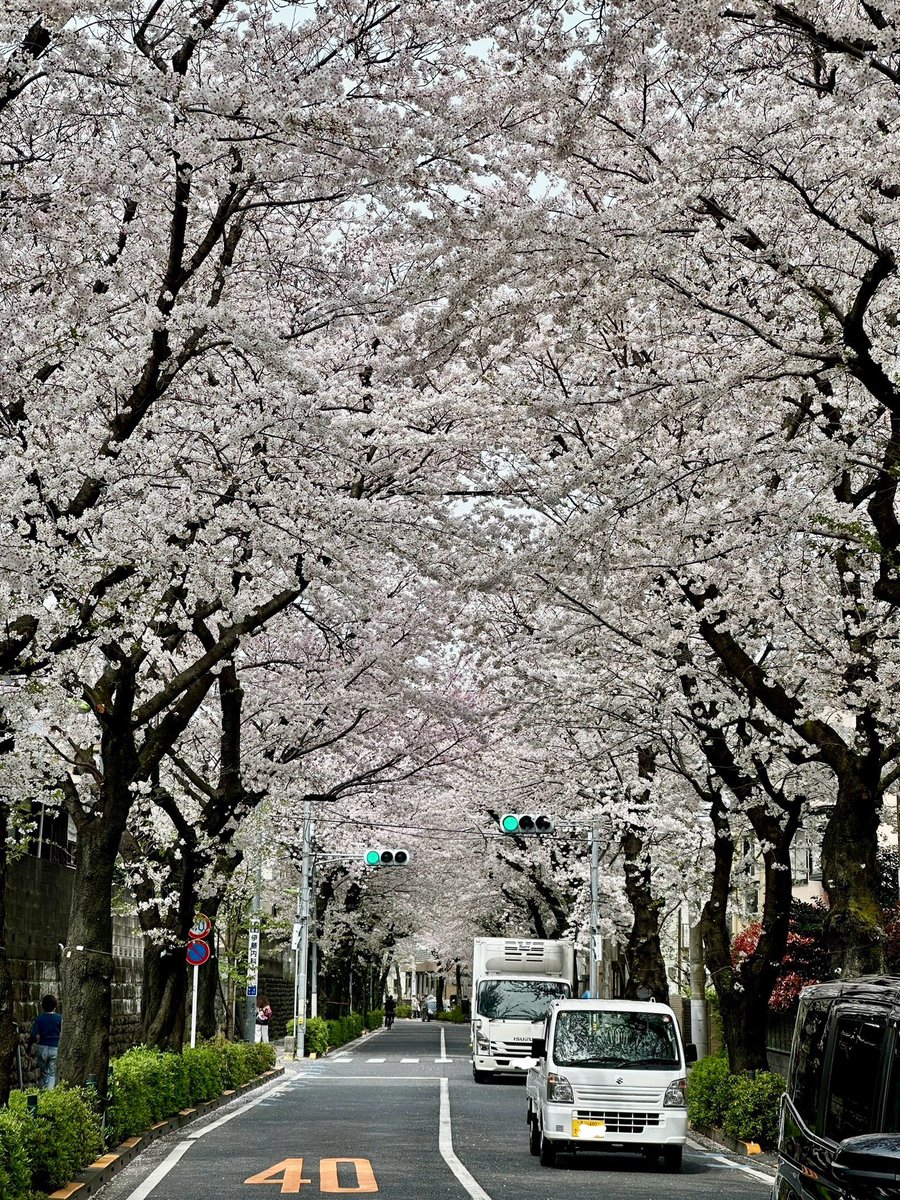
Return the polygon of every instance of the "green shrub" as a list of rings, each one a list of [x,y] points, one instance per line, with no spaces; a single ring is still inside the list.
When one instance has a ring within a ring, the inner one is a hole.
[[[376,1009],[368,1012],[365,1017],[365,1028],[370,1031],[380,1028],[384,1023],[384,1009]]]
[[[31,1194],[31,1172],[21,1126],[23,1121],[29,1119],[16,1112],[6,1110],[0,1112],[0,1195],[7,1200],[25,1200]]]
[[[708,1056],[692,1067],[689,1077],[687,1098],[689,1118],[694,1125],[713,1127],[721,1126],[731,1101],[733,1077],[729,1070],[727,1059],[723,1056]]]
[[[396,1018],[412,1018],[412,1010],[411,1005],[401,1004],[396,1006]]]
[[[182,1057],[186,1066],[189,1096],[189,1103],[193,1105],[205,1100],[213,1099],[221,1094],[225,1086],[222,1058],[211,1045],[204,1044],[193,1048],[188,1048],[183,1051]]]
[[[452,1008],[441,1012],[437,1014],[438,1019],[440,1020],[458,1024],[464,1024],[468,1022],[468,1018],[466,1018],[461,1009],[457,1007]]]
[[[328,1040],[329,1034],[328,1023],[321,1017],[309,1018],[306,1026],[305,1045],[305,1051],[307,1055],[312,1054],[321,1055],[326,1053],[329,1044]]]
[[[30,1164],[33,1188],[49,1192],[70,1181],[74,1175],[96,1158],[102,1147],[100,1120],[92,1105],[93,1098],[87,1089],[70,1088],[60,1084],[55,1089],[38,1093],[38,1106],[35,1113],[28,1113],[26,1092],[11,1093],[9,1111],[21,1118],[19,1125],[25,1153]]]
[[[110,1103],[107,1119],[110,1140],[118,1140],[137,1133],[164,1119],[188,1105],[191,1099],[187,1067],[181,1055],[164,1052],[155,1048],[140,1046],[125,1053],[112,1063],[110,1087]]]
[[[731,1100],[724,1118],[723,1127],[726,1135],[741,1141],[753,1141],[765,1146],[775,1146],[777,1138],[781,1099],[785,1086],[785,1080],[780,1074],[760,1071],[754,1076],[747,1074],[732,1077],[732,1089]]]

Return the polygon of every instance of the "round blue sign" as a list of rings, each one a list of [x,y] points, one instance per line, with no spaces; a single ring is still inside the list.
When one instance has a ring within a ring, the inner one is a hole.
[[[198,940],[194,940],[187,946],[186,953],[186,959],[189,964],[195,966],[203,965],[210,957],[210,947],[206,942]]]

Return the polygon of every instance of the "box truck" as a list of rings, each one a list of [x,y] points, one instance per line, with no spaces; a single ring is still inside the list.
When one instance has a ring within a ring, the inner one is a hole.
[[[552,1000],[572,997],[575,966],[574,945],[561,941],[517,938],[475,938],[474,943],[471,1035],[473,1075],[476,1082],[485,1082],[494,1074],[524,1074],[536,1063],[532,1053],[532,1040],[541,1035],[548,1006]]]

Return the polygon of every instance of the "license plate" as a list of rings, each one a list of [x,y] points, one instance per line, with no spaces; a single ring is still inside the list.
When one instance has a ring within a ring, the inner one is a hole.
[[[606,1130],[605,1120],[589,1119],[585,1120],[573,1118],[572,1123],[572,1137],[587,1140],[599,1140],[604,1138]]]

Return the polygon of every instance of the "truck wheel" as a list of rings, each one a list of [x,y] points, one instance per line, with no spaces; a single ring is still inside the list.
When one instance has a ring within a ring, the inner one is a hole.
[[[473,1068],[473,1079],[475,1083],[482,1084],[488,1083],[490,1079],[490,1073]]]
[[[541,1149],[541,1140],[539,1127],[536,1117],[530,1116],[529,1145],[530,1152],[532,1156],[539,1156]]]
[[[547,1167],[555,1166],[556,1161],[556,1147],[554,1143],[545,1137],[542,1130],[539,1132],[539,1148],[538,1153],[540,1164]]]
[[[683,1151],[683,1147],[679,1145],[677,1146],[663,1146],[663,1163],[665,1171],[673,1173],[680,1172],[682,1167]]]

